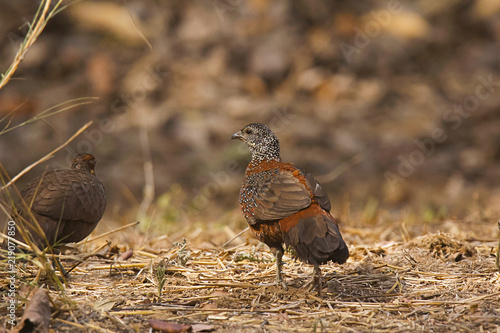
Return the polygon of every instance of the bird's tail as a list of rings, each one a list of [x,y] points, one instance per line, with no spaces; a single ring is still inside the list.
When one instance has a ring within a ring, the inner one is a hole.
[[[335,219],[327,212],[322,209],[319,205],[313,204],[308,208],[280,221],[280,224],[285,244],[292,247],[295,251],[297,256],[302,260],[312,265],[322,264],[331,261],[341,264],[345,262],[349,256],[349,251],[342,237]]]

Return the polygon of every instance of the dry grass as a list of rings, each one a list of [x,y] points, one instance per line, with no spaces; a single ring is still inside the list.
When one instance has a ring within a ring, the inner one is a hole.
[[[275,274],[273,257],[266,248],[253,241],[224,249],[217,248],[206,242],[195,244],[181,242],[166,246],[165,237],[154,238],[140,249],[136,249],[131,259],[124,261],[116,259],[128,248],[122,244],[115,244],[98,241],[87,243],[60,257],[67,269],[83,260],[72,272],[65,289],[66,296],[72,300],[73,307],[59,300],[59,294],[54,290],[50,292],[55,305],[53,310],[52,327],[61,332],[77,330],[143,332],[149,329],[148,319],[153,318],[187,324],[210,323],[220,332],[314,332],[349,331],[392,332],[413,330],[446,332],[451,331],[500,332],[500,275],[495,266],[496,241],[490,240],[468,242],[440,232],[416,238],[406,244],[391,242],[375,245],[351,247],[351,257],[345,265],[340,266],[332,264],[323,266],[325,281],[324,295],[320,298],[304,288],[312,273],[312,268],[285,256],[284,274],[290,290],[286,291],[273,285]],[[38,285],[48,281],[36,266],[24,264],[18,276],[28,285],[39,275]],[[165,283],[159,298],[158,284],[161,279]],[[27,287],[21,287],[21,295]]]
[[[39,4],[38,9],[28,27],[28,31],[14,58],[6,72],[1,75],[0,82],[0,90],[9,82],[31,47],[36,41],[43,31],[48,21],[67,6],[62,6],[63,0],[58,0],[53,2],[50,0],[41,0]]]
[[[5,87],[12,78],[27,54],[45,28],[48,22],[56,15],[74,3],[78,2],[78,0],[70,1],[63,5],[63,0],[51,1],[53,0],[41,0],[37,9],[31,22],[27,23],[28,30],[9,66],[4,73],[0,73],[0,90]],[[79,98],[70,99],[44,110],[26,120],[16,125],[11,125],[18,109],[22,107],[22,103],[0,119],[0,135],[2,135],[36,121],[43,120],[47,118],[83,105],[87,105],[98,99],[97,97],[77,97]],[[69,143],[67,142],[52,153],[54,153]],[[81,129],[77,135],[90,125],[90,123]],[[44,162],[41,160],[36,163]],[[22,170],[26,172],[29,170]]]

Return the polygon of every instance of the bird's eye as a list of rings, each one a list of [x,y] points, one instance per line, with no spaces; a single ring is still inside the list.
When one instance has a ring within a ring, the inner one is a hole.
[[[249,128],[247,128],[243,131],[247,134],[252,134],[252,130]]]

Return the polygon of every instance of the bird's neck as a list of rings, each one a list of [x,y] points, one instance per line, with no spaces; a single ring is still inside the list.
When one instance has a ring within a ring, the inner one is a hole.
[[[90,173],[95,175],[95,172],[94,168],[87,165],[75,165],[77,166],[73,166],[72,169]]]
[[[264,155],[252,154],[252,158],[248,166],[248,167],[252,169],[256,167],[261,167],[265,165],[273,165],[281,162],[281,158],[280,158],[279,154],[274,156],[268,155]]]
[[[250,150],[252,154],[252,158],[251,163],[258,163],[268,161],[275,161],[279,162],[281,161],[279,144],[276,142],[272,142],[264,145],[250,146]]]
[[[255,164],[265,162],[281,162],[281,158],[279,154],[279,152],[277,155],[263,154],[252,154],[252,158],[250,163]]]
[[[248,165],[246,171],[246,175],[248,175],[266,171],[279,168],[281,164],[282,164],[280,160],[275,159],[269,160],[256,160],[252,159]]]

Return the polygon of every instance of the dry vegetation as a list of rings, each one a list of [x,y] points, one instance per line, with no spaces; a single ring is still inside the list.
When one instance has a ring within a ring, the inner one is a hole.
[[[48,283],[53,304],[51,326],[56,331],[144,332],[150,327],[149,320],[153,318],[187,325],[206,324],[217,332],[312,332],[353,331],[388,332],[413,330],[427,332],[471,331],[499,332],[500,326],[500,273],[495,266],[495,248],[499,244],[494,240],[465,240],[442,233],[432,233],[404,243],[391,241],[376,244],[351,246],[351,257],[345,265],[323,265],[325,286],[322,298],[303,287],[311,277],[312,268],[287,257],[284,271],[289,287],[288,292],[274,285],[275,273],[273,258],[268,249],[252,240],[244,241],[244,235],[223,249],[203,240],[207,235],[194,237],[196,244],[190,241],[171,244],[163,237],[146,240],[144,245],[134,250],[131,258],[121,260],[128,247],[122,244],[97,240],[68,251],[61,258],[67,269],[84,259],[71,273],[62,291],[58,291]],[[19,278],[23,282],[20,292],[22,300],[34,285],[46,285],[48,281],[43,271],[33,264],[20,264]],[[351,230],[345,234],[348,240],[356,230]],[[158,286],[162,281],[164,286],[160,297]],[[113,233],[106,238],[113,239]]]

